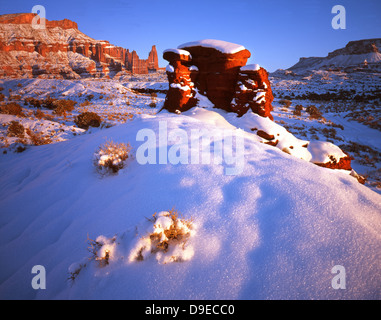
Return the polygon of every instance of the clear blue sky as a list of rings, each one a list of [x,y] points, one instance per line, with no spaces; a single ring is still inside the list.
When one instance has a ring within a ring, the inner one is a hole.
[[[271,72],[279,68],[288,68],[297,62],[300,57],[319,56],[326,56],[329,52],[342,47],[352,40],[381,37],[381,0],[213,0],[82,0],[52,0],[48,1],[38,0],[0,0],[0,14],[11,13],[30,12],[33,6],[39,4],[46,8],[46,19],[51,20],[60,20],[66,18],[77,22],[80,30],[94,39],[106,40],[115,45],[137,51],[141,59],[146,59],[153,43],[157,46],[160,66],[164,67],[167,63],[162,57],[163,50],[176,47],[185,42],[209,38],[223,40],[243,45],[253,54],[248,63],[258,63]],[[346,8],[346,30],[334,30],[331,25],[331,21],[334,16],[331,12],[332,7],[338,3]]]

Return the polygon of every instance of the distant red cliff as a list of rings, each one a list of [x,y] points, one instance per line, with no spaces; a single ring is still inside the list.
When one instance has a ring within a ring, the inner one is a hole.
[[[156,47],[152,46],[147,59],[140,59],[137,53],[121,47],[112,45],[107,40],[95,40],[79,31],[77,23],[67,19],[55,21],[45,20],[45,29],[35,29],[31,26],[36,14],[32,13],[23,13],[21,14],[8,14],[0,16],[0,77],[41,77],[70,78],[93,77],[112,77],[121,72],[144,74],[157,71],[159,67]]]

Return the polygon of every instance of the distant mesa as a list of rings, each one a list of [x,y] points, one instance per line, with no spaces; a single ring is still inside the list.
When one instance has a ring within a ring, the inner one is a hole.
[[[67,19],[55,21],[45,20],[45,29],[33,29],[32,22],[36,14],[32,13],[21,13],[0,15],[0,77],[19,77],[60,78],[71,79],[91,77],[117,77],[124,73],[147,74],[159,70],[156,46],[152,46],[147,59],[140,59],[137,53],[121,47],[115,46],[104,40],[95,40],[78,30],[77,23]]]
[[[207,97],[214,106],[243,116],[249,109],[262,116],[271,118],[271,105],[273,97],[267,71],[258,65],[246,65],[251,53],[241,45],[219,40],[207,39],[198,41],[190,42],[181,45],[174,49],[168,49],[163,52],[163,58],[169,62],[166,71],[169,82],[169,88],[164,105],[164,108],[171,112],[186,111],[197,104],[197,93]]]
[[[381,70],[381,38],[375,38],[373,39],[366,39],[354,41],[351,41],[343,48],[338,49],[331,52],[325,57],[318,57],[300,58],[299,62],[286,70],[300,72],[310,70],[328,70],[337,71],[341,70],[346,71],[355,71],[362,68]]]
[[[3,24],[32,24],[32,22],[34,18],[37,14],[33,13],[17,13],[15,14],[9,14],[1,15],[0,18],[0,23]],[[48,28],[52,28],[59,27],[63,29],[78,29],[78,27],[77,23],[67,19],[56,21],[49,21],[45,18],[45,26]]]

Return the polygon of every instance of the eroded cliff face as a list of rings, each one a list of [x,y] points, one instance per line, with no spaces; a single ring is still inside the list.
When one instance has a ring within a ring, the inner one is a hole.
[[[144,74],[159,70],[156,46],[152,47],[147,59],[140,59],[137,53],[121,47],[115,46],[104,40],[95,40],[78,30],[77,23],[67,19],[56,21],[45,20],[45,29],[36,29],[31,26],[36,14],[31,13],[23,14],[9,14],[0,16],[0,77],[36,77],[59,78],[104,77],[112,77],[121,71],[133,73]]]

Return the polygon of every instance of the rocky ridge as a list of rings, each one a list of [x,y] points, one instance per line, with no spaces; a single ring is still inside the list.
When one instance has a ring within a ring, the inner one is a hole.
[[[355,71],[360,68],[365,68],[370,69],[381,70],[381,55],[380,51],[381,45],[381,38],[376,38],[374,39],[368,39],[353,41],[351,41],[343,48],[338,49],[331,52],[325,57],[307,57],[309,58],[302,57],[296,64],[286,70],[296,72],[301,72],[309,70],[332,70]]]

